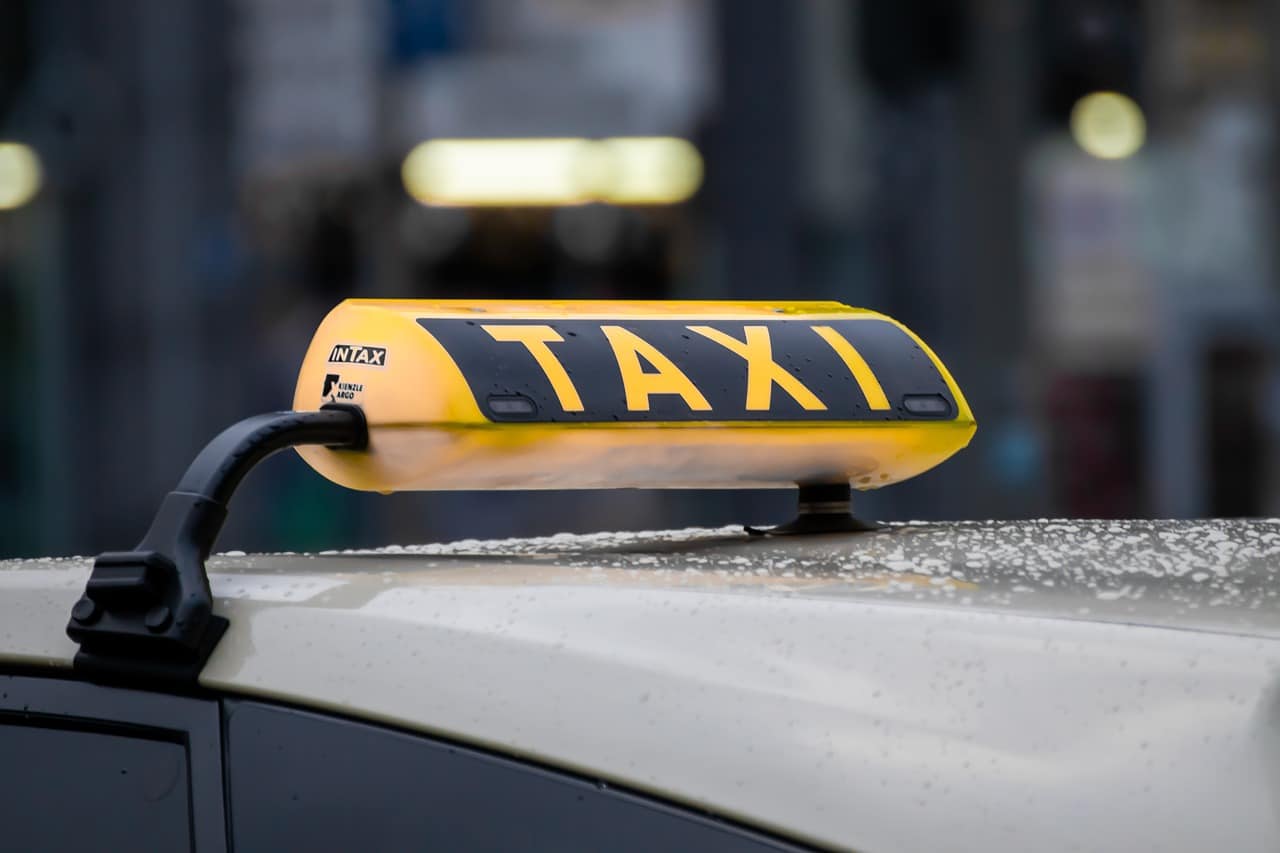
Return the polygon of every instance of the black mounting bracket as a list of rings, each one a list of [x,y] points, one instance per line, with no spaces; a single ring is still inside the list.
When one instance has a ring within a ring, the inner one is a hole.
[[[839,483],[799,485],[797,515],[792,521],[769,528],[744,527],[750,535],[791,535],[848,532],[864,532],[880,529],[881,525],[856,518],[851,514],[852,490],[848,482]]]
[[[66,633],[81,646],[73,662],[76,669],[94,678],[113,680],[159,679],[193,683],[228,625],[227,620],[212,613],[212,599],[205,563],[227,514],[227,505],[243,477],[260,462],[278,450],[301,445],[326,445],[334,449],[361,450],[367,446],[367,424],[359,407],[329,404],[319,411],[267,413],[238,422],[214,438],[194,460],[174,491],[165,497],[145,537],[132,552],[106,552],[97,556],[83,596],[74,605]]]

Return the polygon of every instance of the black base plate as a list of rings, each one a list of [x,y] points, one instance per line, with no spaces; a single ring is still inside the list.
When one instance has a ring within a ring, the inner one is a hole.
[[[808,535],[834,533],[865,532],[881,529],[882,525],[856,518],[850,512],[852,490],[848,483],[800,484],[798,491],[798,514],[793,520],[784,524],[766,528],[744,526],[747,533],[757,536],[772,535]]]

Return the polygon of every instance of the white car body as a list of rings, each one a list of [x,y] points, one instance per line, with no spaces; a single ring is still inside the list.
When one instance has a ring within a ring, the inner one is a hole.
[[[318,555],[218,556],[208,562],[216,609],[231,625],[199,677],[200,686],[217,693],[267,698],[443,737],[621,785],[805,844],[859,850],[1280,850],[1280,617],[1274,573],[1280,565],[1280,522],[1042,522],[898,525],[873,533],[761,538],[731,530],[551,537]],[[0,668],[67,675],[78,647],[64,634],[68,615],[84,587],[91,560],[0,561]]]

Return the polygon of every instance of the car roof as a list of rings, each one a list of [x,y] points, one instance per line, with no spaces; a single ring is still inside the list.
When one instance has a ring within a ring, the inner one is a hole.
[[[305,555],[221,555],[208,561],[217,610],[232,623],[200,677],[207,688],[276,699],[449,737],[624,784],[817,843],[868,848],[934,846],[941,835],[958,847],[1044,847],[1047,839],[1071,839],[1089,849],[1125,849],[1136,845],[1256,847],[1276,838],[1270,791],[1280,623],[1271,576],[1280,557],[1278,521],[1128,522],[1036,521],[891,525],[874,533],[752,538],[739,528],[549,537]],[[0,562],[0,664],[66,667],[77,649],[62,631],[90,570],[87,559]],[[1090,817],[1064,827],[1071,813]]]

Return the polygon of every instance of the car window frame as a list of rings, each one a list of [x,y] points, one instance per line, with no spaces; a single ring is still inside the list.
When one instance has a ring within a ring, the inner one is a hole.
[[[232,810],[232,746],[229,731],[231,709],[238,705],[302,716],[334,726],[334,732],[348,727],[397,738],[408,738],[432,749],[468,753],[476,759],[503,765],[507,772],[526,779],[522,784],[539,784],[538,780],[609,788],[609,797],[625,800],[654,813],[679,818],[692,826],[717,826],[727,834],[780,850],[808,849],[802,842],[677,802],[602,783],[564,769],[530,761],[526,757],[497,752],[435,735],[312,707],[236,694],[195,692],[174,694],[170,685],[151,690],[102,685],[77,679],[71,672],[46,675],[0,670],[0,725],[34,726],[180,742],[187,750],[189,793],[189,825],[193,850],[226,852],[232,848],[236,835]],[[139,828],[139,843],[145,845],[145,828]]]
[[[0,672],[0,725],[31,726],[136,737],[180,743],[186,748],[189,791],[188,823],[192,848],[202,852],[225,853],[229,848],[223,769],[221,707],[216,699],[101,685],[63,677]],[[145,827],[139,827],[139,846],[146,847]]]
[[[531,792],[538,787],[557,787],[624,804],[646,816],[643,820],[630,822],[633,829],[653,829],[688,838],[676,847],[643,846],[647,849],[708,849],[690,842],[715,842],[710,849],[723,850],[749,849],[785,853],[814,849],[799,840],[678,801],[540,762],[525,755],[513,754],[367,718],[353,717],[329,710],[250,696],[230,695],[223,697],[224,750],[233,846],[241,842],[260,847],[265,839],[245,837],[235,810],[238,797],[244,796],[260,806],[271,798],[244,791],[242,771],[249,770],[249,778],[259,783],[264,780],[241,762],[232,725],[238,709],[254,713],[263,712],[323,726],[323,733],[314,728],[302,738],[312,742],[314,755],[330,752],[347,736],[385,738],[387,743],[413,744],[422,747],[415,759],[465,758],[503,776],[508,790]],[[480,821],[493,819],[481,800],[462,812]],[[375,801],[383,796],[378,790],[366,790],[363,795]],[[368,777],[360,776],[351,784],[368,788]],[[534,842],[538,850],[548,845],[549,839],[540,837]],[[250,765],[264,757],[262,751],[252,751]],[[435,804],[429,799],[422,801],[422,808],[431,809]],[[394,846],[367,849],[406,849],[398,843]],[[453,849],[459,849],[460,839],[452,839]],[[409,848],[419,841],[404,839]],[[553,843],[550,849],[567,845]],[[279,790],[295,790],[287,785]],[[403,790],[392,786],[387,791]]]

